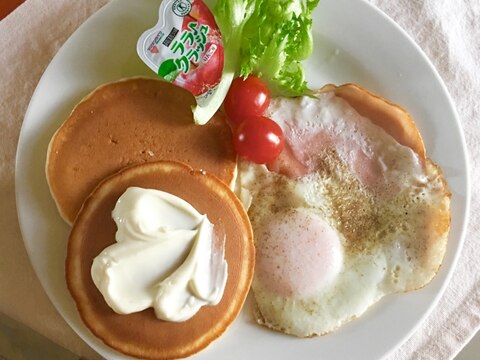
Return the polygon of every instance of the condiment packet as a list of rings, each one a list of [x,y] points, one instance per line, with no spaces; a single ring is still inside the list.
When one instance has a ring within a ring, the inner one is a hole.
[[[159,10],[159,19],[156,25],[143,33],[137,43],[137,52],[139,56],[154,72],[167,81],[186,89],[195,96],[197,103],[197,108],[208,108],[211,98],[215,93],[221,80],[224,63],[224,48],[220,31],[210,10],[201,0],[164,0],[161,4]],[[221,104],[221,101],[215,101],[214,110],[206,111],[198,111],[203,114],[195,114],[196,109],[193,109],[196,123],[206,123]]]

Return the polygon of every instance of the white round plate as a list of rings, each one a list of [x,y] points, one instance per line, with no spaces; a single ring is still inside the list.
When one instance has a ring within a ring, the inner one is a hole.
[[[363,0],[322,0],[314,15],[314,34],[316,50],[306,64],[309,83],[312,88],[328,83],[356,82],[408,109],[416,121],[423,136],[429,156],[444,169],[452,194],[452,222],[447,251],[443,265],[434,280],[423,289],[407,294],[387,296],[363,316],[330,335],[311,339],[300,339],[280,334],[255,325],[248,304],[226,334],[195,357],[201,359],[213,358],[224,359],[269,358],[290,359],[296,356],[305,359],[380,359],[400,345],[416,328],[436,304],[450,278],[461,248],[466,225],[469,201],[468,170],[464,138],[451,100],[439,76],[427,58],[408,36],[392,20]],[[104,357],[114,359],[125,358],[107,347],[93,336],[81,322],[64,280],[64,259],[69,228],[59,216],[45,180],[44,169],[48,143],[52,135],[78,101],[100,84],[130,76],[155,76],[136,56],[136,42],[140,34],[156,22],[159,0],[114,0],[88,19],[63,46],[45,72],[32,98],[23,124],[17,153],[16,184],[18,214],[25,245],[36,273],[52,302],[71,327],[89,344]]]

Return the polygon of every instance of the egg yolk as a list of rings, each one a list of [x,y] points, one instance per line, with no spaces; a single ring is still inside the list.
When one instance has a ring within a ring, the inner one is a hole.
[[[256,233],[256,243],[257,247],[256,260],[256,270],[257,278],[268,290],[281,296],[294,297],[305,297],[310,295],[329,284],[341,270],[343,261],[342,248],[338,235],[333,228],[318,215],[308,209],[300,208],[298,209],[290,209],[274,216],[261,226]]]

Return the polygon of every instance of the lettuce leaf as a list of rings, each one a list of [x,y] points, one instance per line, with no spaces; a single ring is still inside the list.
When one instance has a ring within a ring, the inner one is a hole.
[[[207,123],[221,105],[235,76],[246,77],[251,74],[261,77],[267,84],[273,95],[295,96],[311,94],[307,86],[303,67],[301,61],[309,57],[313,51],[312,23],[311,15],[320,0],[206,0],[205,2],[213,12],[218,26],[221,32],[224,45],[224,68],[220,83],[214,95],[204,104],[198,104],[193,109],[194,123],[201,124]]]
[[[312,24],[311,14],[320,0],[217,0],[213,10],[218,25],[222,34],[225,47],[225,68],[243,77],[253,74],[260,76],[268,85],[274,94],[293,96],[305,94],[308,90],[303,67],[301,61],[309,57],[313,51]]]

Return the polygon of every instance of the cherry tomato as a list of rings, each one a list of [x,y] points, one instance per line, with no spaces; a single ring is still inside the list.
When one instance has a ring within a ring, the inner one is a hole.
[[[283,132],[280,126],[272,120],[266,117],[260,116],[246,118],[233,132],[233,141],[235,149],[238,155],[258,164],[263,164],[272,161],[282,152],[284,145],[284,139]]]
[[[232,124],[236,126],[247,117],[254,116],[261,116],[270,104],[270,93],[265,83],[257,77],[253,76],[249,76],[245,80],[241,77],[237,78],[233,81],[224,101],[224,105],[225,111]]]

